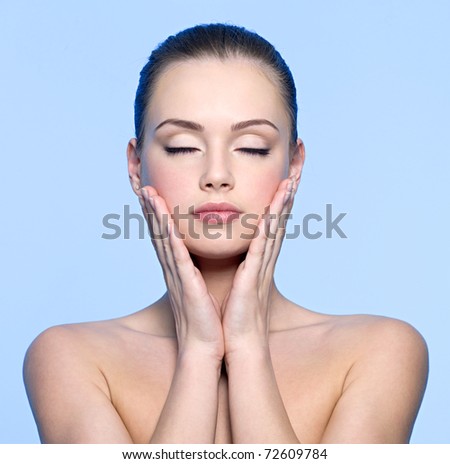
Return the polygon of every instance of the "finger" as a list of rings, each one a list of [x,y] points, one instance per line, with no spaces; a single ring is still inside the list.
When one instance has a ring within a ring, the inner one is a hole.
[[[292,206],[294,197],[296,192],[294,184],[292,184],[289,192],[287,192],[286,196],[283,201],[283,206],[279,218],[278,223],[278,227],[271,251],[271,254],[266,264],[266,267],[264,271],[267,278],[271,278],[273,275],[275,267],[285,235],[286,231],[286,226],[287,222],[290,217],[290,213]]]
[[[250,244],[245,261],[245,269],[251,279],[262,275],[271,254],[271,244],[269,243],[270,237],[275,237],[276,229],[276,220],[277,216],[275,212],[281,209],[287,186],[289,179],[284,179],[280,184],[269,207],[265,211],[260,221],[259,221],[255,235]]]
[[[270,214],[270,224],[269,233],[266,241],[263,262],[261,267],[262,277],[266,274],[268,266],[274,255],[274,251],[277,247],[277,245],[284,234],[284,228],[286,208],[287,203],[290,197],[293,183],[292,179],[288,178],[281,182],[279,188],[275,194],[272,202],[270,206],[271,211]]]
[[[157,221],[156,215],[155,213],[154,206],[150,200],[150,196],[146,188],[142,188],[141,193],[142,197],[140,199],[141,205],[143,209],[149,230],[152,239],[152,243],[156,246],[156,244],[154,241],[155,237],[160,236],[160,227]]]
[[[164,200],[161,196],[153,196],[157,216],[160,227],[163,232],[159,241],[164,252],[168,269],[171,274],[173,283],[178,287],[182,287],[184,291],[196,295],[208,292],[206,285],[201,277],[201,273],[195,268],[190,255],[169,212],[166,204]]]
[[[149,198],[149,202],[152,204],[160,233],[155,239],[158,243],[159,249],[162,250],[168,269],[171,274],[174,281],[178,279],[176,276],[177,272],[174,260],[173,253],[169,238],[168,225],[171,218],[165,201],[160,195],[154,195]]]
[[[174,266],[180,277],[182,285],[189,286],[194,281],[198,280],[198,274],[196,273],[196,269],[188,250],[183,240],[180,235],[176,225],[172,219],[170,219],[169,226],[169,241],[171,249]]]
[[[186,290],[187,287],[195,294],[207,291],[206,285],[201,277],[201,273],[195,268],[188,250],[168,210],[164,198],[156,194],[147,199],[153,203],[153,207],[157,221],[157,228],[160,236],[154,240],[160,256],[160,261],[165,270],[166,280],[169,276],[171,281],[167,281],[170,290],[170,285],[175,286],[178,290],[181,286]]]
[[[158,236],[160,234],[159,225],[155,222],[156,218],[154,216],[154,208],[149,201],[149,198],[157,194],[156,190],[150,186],[143,186],[139,191],[138,195],[140,203],[146,218],[150,234],[153,242],[154,236]]]
[[[146,185],[140,188],[139,192],[143,192],[147,193],[149,197],[151,196],[158,195],[158,191],[152,186],[150,185]]]
[[[251,283],[252,280],[257,278],[263,262],[265,249],[265,245],[267,238],[268,219],[267,216],[268,212],[265,212],[258,222],[253,239],[251,241],[245,260],[244,260],[242,269],[248,276]]]
[[[155,199],[158,195],[149,196],[149,191],[146,187],[141,189],[142,191],[145,207],[147,214],[149,227],[152,238],[152,243],[155,249],[159,261],[163,269],[163,270],[167,283],[173,282],[173,271],[171,268],[170,258],[168,258],[166,250],[163,243],[163,238],[165,234],[167,241],[167,231],[164,231],[161,219],[161,215],[157,208],[159,204]],[[166,279],[170,278],[170,282]]]
[[[206,284],[200,271],[194,264],[190,254],[183,240],[180,236],[173,220],[171,218],[168,228],[168,235],[172,253],[173,263],[177,278],[176,283],[178,288],[185,296],[187,302],[191,301],[197,305],[200,301],[202,305],[210,296]],[[218,311],[218,306],[214,303],[217,314],[220,315]]]

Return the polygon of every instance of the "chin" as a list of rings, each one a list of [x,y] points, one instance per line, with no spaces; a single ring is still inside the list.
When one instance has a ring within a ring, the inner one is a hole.
[[[225,237],[213,239],[202,237],[196,240],[191,238],[185,239],[185,244],[189,252],[194,255],[206,259],[229,259],[243,254],[247,252],[250,244],[250,240],[240,239],[230,239]]]

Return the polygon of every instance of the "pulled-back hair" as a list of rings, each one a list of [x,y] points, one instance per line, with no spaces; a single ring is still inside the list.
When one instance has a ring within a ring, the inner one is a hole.
[[[135,101],[135,129],[138,153],[140,152],[143,144],[146,114],[148,106],[158,79],[171,64],[191,59],[214,58],[222,60],[229,58],[246,58],[261,65],[277,83],[291,123],[290,147],[295,146],[297,138],[297,107],[295,83],[289,68],[277,50],[267,40],[243,27],[220,23],[214,24],[202,24],[189,28],[169,37],[152,52],[146,64],[141,71]]]

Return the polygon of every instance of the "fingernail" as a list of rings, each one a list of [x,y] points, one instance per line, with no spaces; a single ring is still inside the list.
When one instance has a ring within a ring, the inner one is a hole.
[[[153,209],[155,205],[154,199],[154,196],[150,196],[148,199],[152,207]]]
[[[290,197],[291,195],[291,191],[288,189],[285,194],[284,201],[284,203],[286,203]]]
[[[291,179],[287,185],[286,189],[288,193],[289,192],[292,190],[293,180]]]

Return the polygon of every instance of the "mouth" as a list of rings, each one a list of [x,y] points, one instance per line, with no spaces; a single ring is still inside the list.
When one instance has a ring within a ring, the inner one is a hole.
[[[239,218],[239,217],[242,212],[234,205],[230,203],[213,203],[209,202],[197,207],[194,211],[194,218],[199,220],[204,223],[211,224],[224,224],[229,223]]]

